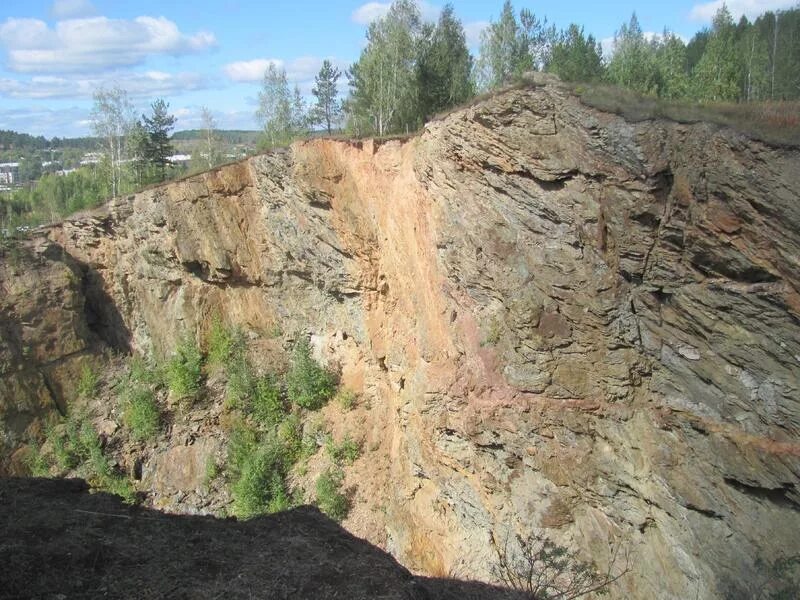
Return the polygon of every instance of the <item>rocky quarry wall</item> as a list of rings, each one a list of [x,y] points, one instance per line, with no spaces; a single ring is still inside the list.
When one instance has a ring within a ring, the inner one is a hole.
[[[4,370],[0,390],[8,446],[69,388],[80,360],[103,347],[164,354],[184,332],[200,335],[216,313],[265,340],[273,330],[309,332],[318,356],[340,366],[345,384],[371,400],[360,426],[374,439],[376,467],[363,469],[358,493],[368,508],[345,522],[350,530],[384,546],[411,570],[489,580],[495,546],[511,534],[542,530],[605,568],[618,539],[631,550],[632,570],[613,591],[618,598],[746,597],[765,585],[769,564],[800,553],[800,151],[768,145],[713,126],[652,120],[636,123],[589,108],[557,84],[508,91],[430,123],[416,138],[390,141],[312,140],[108,203],[105,207],[42,230],[16,257],[0,265],[0,356]]]

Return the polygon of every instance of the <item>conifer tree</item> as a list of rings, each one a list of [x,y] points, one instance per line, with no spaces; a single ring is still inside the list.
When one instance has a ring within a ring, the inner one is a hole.
[[[176,118],[168,112],[169,105],[163,98],[159,98],[151,104],[152,116],[142,115],[143,125],[148,137],[147,152],[148,161],[156,168],[161,182],[165,179],[167,167],[171,165],[169,158],[175,151],[170,141],[170,132],[174,127]]]
[[[315,79],[315,84],[311,93],[317,98],[316,103],[312,110],[311,119],[314,124],[323,124],[329,136],[332,132],[332,125],[339,121],[341,114],[341,105],[337,98],[338,94],[337,83],[341,75],[341,71],[326,59]]]

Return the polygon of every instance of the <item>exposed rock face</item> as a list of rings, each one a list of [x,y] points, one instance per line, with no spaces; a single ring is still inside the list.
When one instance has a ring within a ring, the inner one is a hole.
[[[633,570],[614,594],[636,598],[735,597],[764,586],[763,566],[800,552],[800,381],[800,151],[769,146],[709,126],[650,121],[636,124],[586,107],[556,84],[505,93],[428,125],[422,135],[405,142],[348,142],[315,140],[113,202],[98,212],[49,229],[49,240],[83,266],[85,297],[113,299],[109,304],[90,299],[96,335],[112,346],[165,352],[181,334],[201,332],[216,311],[264,338],[277,327],[286,332],[309,330],[319,355],[341,364],[344,382],[372,399],[374,408],[362,427],[379,432],[380,449],[392,465],[359,486],[366,501],[386,509],[347,523],[352,531],[370,536],[376,522],[387,532],[386,547],[409,568],[489,578],[494,546],[511,533],[543,528],[605,567],[611,541],[622,539],[633,553]]]
[[[35,434],[41,423],[39,418],[56,410],[64,410],[63,399],[72,395],[82,366],[88,356],[102,348],[102,343],[88,326],[92,314],[83,289],[82,272],[76,261],[57,246],[45,240],[37,240],[29,247],[18,246],[0,249],[0,449],[0,472],[21,472],[22,466],[12,452],[19,442]]]

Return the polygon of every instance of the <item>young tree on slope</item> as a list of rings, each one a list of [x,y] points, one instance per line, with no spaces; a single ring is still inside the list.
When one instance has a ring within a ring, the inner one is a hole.
[[[210,109],[206,106],[200,107],[200,115],[202,124],[205,161],[209,169],[210,169],[220,162],[220,154],[217,148],[216,122]]]
[[[337,97],[338,93],[337,84],[342,72],[326,59],[315,79],[315,85],[311,93],[317,98],[316,105],[312,108],[311,119],[312,123],[325,125],[328,135],[332,134],[332,124],[337,122],[341,115],[341,107]]]

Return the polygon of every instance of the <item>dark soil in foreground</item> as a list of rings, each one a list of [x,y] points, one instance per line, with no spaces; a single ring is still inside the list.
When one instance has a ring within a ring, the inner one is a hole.
[[[351,535],[314,508],[306,507],[247,521],[222,520],[211,517],[173,515],[123,504],[117,497],[102,493],[90,494],[83,480],[11,479],[0,480],[0,598],[66,600],[81,598],[161,598],[210,599],[214,598],[371,599],[496,598],[511,597],[504,591],[477,583],[416,578],[387,553]]]

